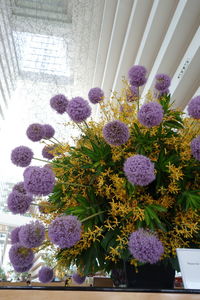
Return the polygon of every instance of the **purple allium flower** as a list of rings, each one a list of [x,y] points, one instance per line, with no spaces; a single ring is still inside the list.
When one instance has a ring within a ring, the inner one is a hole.
[[[66,109],[68,105],[69,100],[68,102],[68,100],[64,95],[60,94],[59,94],[57,95],[56,95],[50,99],[50,106],[60,114],[64,114],[62,113],[66,112]]]
[[[72,275],[72,279],[75,283],[80,284],[81,284],[85,281],[86,277],[87,276],[82,276],[77,273],[75,273]]]
[[[16,191],[23,194],[27,194],[27,193],[24,187],[24,182],[20,182],[16,184],[15,184],[12,189],[12,191]]]
[[[50,160],[54,158],[54,155],[50,152],[55,148],[54,144],[53,146],[49,145],[51,146],[47,145],[49,146],[46,145],[42,150],[42,155],[45,159],[46,158]]]
[[[29,125],[29,127],[28,127],[26,132],[27,136],[31,141],[36,142],[41,140],[44,136],[44,129],[43,125],[36,123],[32,123],[34,124]]]
[[[104,97],[104,92],[98,87],[90,89],[89,94],[88,92],[88,97],[91,103],[96,104],[102,101]]]
[[[9,251],[9,258],[11,263],[15,266],[24,267],[29,265],[33,262],[34,256],[32,249],[28,248],[30,249],[24,247],[18,243],[17,243],[13,245],[12,245]]]
[[[53,190],[54,185],[55,181],[55,176],[52,170],[48,168],[44,167],[43,167],[31,166],[33,167],[28,167],[24,172],[24,184],[26,191],[34,195],[45,195],[43,196],[50,194]]]
[[[47,283],[52,281],[54,277],[53,269],[52,269],[49,267],[43,266],[39,271],[38,275],[39,279],[39,281],[43,283]]]
[[[135,155],[130,157],[125,161],[124,166],[124,171],[128,181],[135,185],[144,186],[148,185],[149,184],[154,180],[155,180],[154,169],[154,165],[150,160],[150,159],[142,155]]]
[[[21,273],[29,271],[33,265],[33,263],[29,264],[31,265],[25,266],[17,266],[13,265],[13,267],[16,272]]]
[[[16,191],[12,191],[9,195],[7,201],[8,209],[14,214],[23,214],[27,212],[29,208],[32,201],[32,196],[27,194],[23,194]]]
[[[128,89],[127,94],[127,100],[128,102],[132,102],[137,100],[139,96],[139,92],[138,87],[134,86],[132,86]]]
[[[51,241],[53,243],[57,245],[61,248],[69,248],[76,244],[80,239],[81,237],[81,223],[77,218],[76,216],[69,215],[67,216],[57,217],[49,226],[48,234]]]
[[[194,118],[195,119],[200,119],[200,96],[196,96],[198,97],[195,97],[189,101],[187,111],[188,109],[188,112],[189,116]]]
[[[103,129],[103,136],[107,143],[115,146],[119,146],[125,143],[126,143],[130,136],[129,130],[126,124],[118,120],[116,120],[106,124]]]
[[[45,238],[45,228],[43,224],[37,221],[33,222],[30,222],[32,223],[21,226],[18,236],[19,236],[19,241],[22,246],[29,248],[33,248],[38,247],[41,245]]]
[[[168,88],[167,89],[160,91],[159,92],[157,96],[158,98],[159,99],[164,96],[168,94],[170,93],[168,92],[170,92]]]
[[[14,244],[19,243],[19,231],[21,227],[17,227],[13,229],[10,233],[11,244]]]
[[[53,137],[55,133],[55,132],[54,128],[50,125],[49,124],[45,124],[44,126],[43,124],[44,134],[43,138],[45,139],[49,139]]]
[[[141,86],[145,84],[147,80],[145,77],[147,72],[146,68],[143,66],[138,65],[134,65],[129,69],[128,74],[129,81],[131,85],[137,87]]]
[[[29,147],[23,146],[19,146],[12,150],[11,155],[11,159],[12,163],[18,166],[22,167],[26,167],[30,164],[33,157],[33,153],[31,149]]]
[[[164,74],[157,74],[155,77],[156,81],[155,88],[159,91],[166,91],[166,89],[168,89],[171,83],[171,79],[168,75]]]
[[[191,146],[190,144],[191,148],[191,151],[193,156],[196,160],[200,161],[200,134],[199,136],[195,138],[191,141]]]
[[[66,110],[68,114],[73,121],[78,123],[86,120],[91,114],[91,108],[88,103],[87,101],[80,97],[75,97],[77,98],[73,98],[69,103]]]
[[[138,113],[138,118],[140,123],[145,126],[149,128],[153,127],[154,126],[158,126],[162,121],[164,113],[162,106],[159,103],[155,102],[148,102],[150,103],[143,104],[141,108]]]
[[[156,236],[156,235],[149,231],[142,229],[138,229],[138,230],[134,232],[130,235],[128,245],[130,253],[132,254],[134,258],[143,263],[148,263],[153,264],[159,261],[161,257],[164,252],[164,248],[161,242]]]

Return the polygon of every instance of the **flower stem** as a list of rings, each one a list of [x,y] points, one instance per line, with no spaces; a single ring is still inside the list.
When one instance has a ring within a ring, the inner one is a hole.
[[[52,137],[56,142],[62,146],[64,145],[58,140],[54,137]]]
[[[67,166],[59,163],[54,162],[50,162],[50,161],[37,158],[35,158],[33,157],[34,160],[36,160],[40,161],[45,162],[52,165],[59,166],[67,168]]]
[[[101,211],[99,212],[98,212],[87,217],[81,220],[81,222],[85,222],[85,221],[90,219],[96,216],[104,213],[106,211]]]

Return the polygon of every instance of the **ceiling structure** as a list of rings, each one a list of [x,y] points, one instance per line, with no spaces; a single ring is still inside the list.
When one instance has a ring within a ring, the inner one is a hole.
[[[9,137],[9,146],[13,148],[19,143],[23,144],[23,139],[19,132],[32,122],[56,123],[58,127],[58,137],[62,139],[63,133],[58,124],[68,121],[66,117],[54,115],[47,106],[51,96],[58,93],[64,93],[69,99],[76,96],[87,97],[89,89],[97,86],[103,89],[107,98],[111,96],[111,91],[120,90],[122,86],[121,80],[123,76],[127,77],[128,70],[134,64],[146,66],[148,73],[148,82],[141,91],[143,97],[154,84],[154,78],[157,73],[165,73],[172,77],[171,94],[176,106],[185,109],[189,100],[195,95],[200,94],[200,0],[194,0],[33,0],[0,0],[0,129],[2,144],[6,145],[5,137]],[[5,167],[2,168],[0,182],[0,204],[2,208],[6,200],[6,196],[14,183],[5,172]],[[6,246],[9,242],[9,237],[7,233],[14,225],[14,220],[12,224],[2,223],[2,231],[0,225],[1,262],[6,251]],[[10,151],[6,148],[2,156],[1,167],[5,158],[10,156]],[[70,140],[70,130],[64,133],[65,139]],[[98,112],[93,107],[93,113],[98,117]],[[11,126],[14,122],[15,132]],[[10,174],[11,167],[6,168]]]

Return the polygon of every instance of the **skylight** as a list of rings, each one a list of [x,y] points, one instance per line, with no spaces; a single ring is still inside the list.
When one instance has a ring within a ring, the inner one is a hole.
[[[17,48],[17,52],[20,68],[21,71],[28,72],[44,73],[45,74],[63,76],[70,77],[70,63],[71,61],[67,50],[69,41],[60,37],[51,36],[35,34],[24,32],[14,32],[14,37]]]

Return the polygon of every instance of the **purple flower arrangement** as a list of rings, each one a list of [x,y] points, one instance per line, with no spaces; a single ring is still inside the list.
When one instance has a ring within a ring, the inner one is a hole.
[[[29,271],[33,264],[33,251],[49,246],[57,249],[56,266],[67,268],[74,264],[77,268],[77,273],[73,273],[72,280],[78,284],[83,284],[86,275],[104,269],[109,272],[113,267],[119,268],[121,260],[125,258],[137,264],[156,264],[161,261],[173,258],[177,247],[199,245],[195,235],[199,230],[200,219],[198,212],[200,208],[199,201],[200,137],[198,129],[200,116],[200,95],[191,99],[188,105],[189,118],[184,118],[182,113],[172,107],[169,91],[171,79],[167,74],[156,74],[155,79],[155,91],[141,98],[139,89],[147,82],[147,71],[145,67],[137,65],[131,67],[121,93],[114,92],[107,101],[103,91],[98,86],[89,90],[88,101],[80,97],[73,98],[69,101],[63,94],[56,95],[50,99],[50,106],[59,114],[66,113],[81,131],[81,136],[74,140],[74,146],[57,141],[54,137],[55,131],[51,125],[34,123],[27,128],[27,137],[34,142],[43,140],[42,161],[47,164],[42,167],[30,165],[34,157],[31,149],[21,145],[11,152],[12,163],[25,169],[23,174],[24,180],[16,184],[9,195],[7,202],[9,210],[15,214],[25,214],[31,205],[38,205],[40,213],[37,221],[12,229],[11,236],[10,261],[17,272]],[[45,266],[40,269],[38,276],[39,280],[44,283],[52,281],[54,276],[53,269]],[[89,103],[100,104],[101,118],[96,122],[90,118],[92,110]]]

